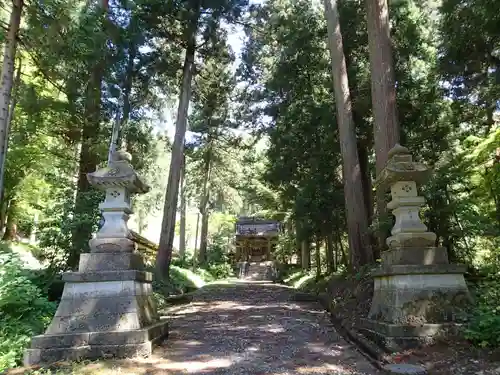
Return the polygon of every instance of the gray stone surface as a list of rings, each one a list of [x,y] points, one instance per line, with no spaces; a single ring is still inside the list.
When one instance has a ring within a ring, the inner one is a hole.
[[[464,277],[465,266],[449,264],[446,248],[435,247],[436,234],[428,231],[420,217],[420,209],[425,203],[425,199],[418,194],[417,183],[425,183],[430,175],[429,169],[423,164],[413,161],[412,156],[407,148],[397,145],[389,153],[389,160],[377,179],[376,185],[380,188],[390,188],[392,200],[386,205],[395,217],[395,223],[386,242],[390,249],[382,255],[382,266],[373,272],[374,282],[374,291],[369,317],[362,328],[365,334],[389,349],[409,348],[432,341],[435,336],[447,331],[441,328],[447,323],[463,320],[465,307],[470,303],[471,299]]]
[[[388,372],[388,374],[393,375],[427,375],[427,373],[426,369],[421,366],[414,365],[408,364],[391,364],[384,366],[384,370]]]
[[[383,265],[418,265],[441,264],[448,264],[448,257],[446,248],[442,247],[420,247],[412,248],[411,251],[402,247],[398,248],[395,248],[382,252],[381,256]]]
[[[240,268],[239,277],[247,280],[260,281],[270,281],[274,279],[275,275],[274,265],[272,261],[266,261],[264,262],[240,262]]]
[[[112,271],[106,271],[84,272],[68,272],[63,275],[62,279],[66,282],[89,282],[112,281],[127,281],[127,280],[152,282],[152,273],[150,272],[134,270],[114,270]]]
[[[422,274],[415,273],[408,275],[377,276],[374,281],[374,294],[368,318],[388,323],[403,324],[442,323],[456,320],[463,315],[464,308],[470,303],[470,296],[462,274]]]
[[[32,339],[31,348],[25,351],[24,360],[24,364],[28,366],[43,363],[50,363],[58,361],[67,360],[96,359],[106,357],[112,357],[121,358],[139,356],[149,356],[152,352],[153,346],[168,336],[168,324],[166,320],[162,320],[144,329],[127,331],[87,332],[63,334],[48,334],[36,336]]]
[[[393,324],[385,323],[378,321],[367,319],[361,319],[361,324],[363,328],[376,331],[386,336],[399,337],[413,337],[417,336],[422,337],[431,336],[433,337],[441,334],[445,332],[453,331],[455,332],[460,328],[459,324],[450,323],[436,324],[427,324],[411,325]]]
[[[127,270],[131,269],[138,270],[143,270],[144,266],[141,254],[137,253],[123,253],[107,252],[105,253],[85,253],[80,255],[79,268],[79,272],[103,271],[122,270]]]
[[[90,240],[91,253],[113,252],[130,253],[134,252],[137,248],[136,243],[130,239],[126,238],[120,238],[118,239],[110,237],[103,238],[94,238]]]
[[[91,183],[106,191],[106,200],[99,205],[105,221],[93,239],[89,241],[91,253],[81,255],[78,272],[68,272],[63,277],[65,284],[60,303],[51,323],[44,334],[33,338],[30,347],[25,354],[25,364],[30,365],[65,360],[94,359],[102,357],[125,357],[151,354],[153,344],[167,335],[168,327],[166,321],[160,321],[152,295],[152,273],[144,271],[144,264],[140,254],[136,253],[137,244],[131,240],[127,222],[131,213],[130,200],[130,193],[147,191],[147,187],[138,177],[130,164],[128,155],[118,153],[116,158],[106,167],[88,176]]]
[[[405,275],[428,275],[451,274],[463,275],[466,270],[466,266],[459,264],[433,264],[421,265],[411,264],[387,265],[383,264],[382,267],[372,272],[372,276],[382,276]]]

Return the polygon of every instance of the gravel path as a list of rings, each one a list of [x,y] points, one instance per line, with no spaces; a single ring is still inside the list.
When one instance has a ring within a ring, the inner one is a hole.
[[[291,300],[293,289],[274,284],[254,283],[210,284],[197,292],[193,301],[190,305],[176,306],[170,310],[171,326],[169,339],[154,353],[157,361],[153,366],[156,374],[189,374],[236,375],[240,374],[257,375],[313,375],[374,375],[379,373],[367,360],[341,337],[337,334],[327,315],[317,303],[296,303]]]

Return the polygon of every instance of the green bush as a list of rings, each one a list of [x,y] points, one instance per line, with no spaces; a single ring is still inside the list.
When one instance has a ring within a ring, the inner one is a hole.
[[[484,347],[488,346],[495,347],[500,346],[500,273],[478,285],[476,296],[476,303],[468,326],[465,333],[466,338],[470,340],[476,345]]]
[[[208,271],[207,269],[203,268],[196,268],[194,272],[207,282],[211,282],[216,280],[216,279],[213,274]]]
[[[23,353],[33,335],[42,333],[50,322],[56,308],[56,304],[47,300],[41,290],[27,274],[19,258],[15,253],[0,253],[0,370],[18,365],[21,361]]]
[[[207,271],[217,280],[221,279],[225,279],[232,276],[233,274],[233,269],[231,265],[227,263],[223,263],[219,264],[213,264],[209,265]]]
[[[169,280],[164,280],[159,277],[155,276],[153,282],[153,287],[154,291],[163,295],[166,296],[173,294],[181,294],[193,291],[205,285],[205,279],[198,274],[188,269],[179,267],[174,265],[170,265]],[[149,271],[155,272],[154,268]]]

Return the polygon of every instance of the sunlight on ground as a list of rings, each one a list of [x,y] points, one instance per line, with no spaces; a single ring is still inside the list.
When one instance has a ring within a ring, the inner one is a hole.
[[[332,371],[332,374],[348,374],[348,369],[342,366],[333,365],[329,364],[326,364],[322,366],[308,366],[298,367],[294,370],[299,374],[307,374],[305,375],[314,374],[325,374],[325,370]]]
[[[156,365],[155,368],[163,370],[184,371],[188,373],[197,373],[203,371],[216,369],[223,368],[227,368],[233,365],[234,361],[229,358],[216,358],[206,361],[193,361],[173,362],[165,360],[163,362]]]

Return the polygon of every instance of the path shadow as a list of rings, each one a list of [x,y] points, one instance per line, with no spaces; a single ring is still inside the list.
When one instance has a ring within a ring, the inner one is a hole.
[[[225,374],[274,375],[318,374],[323,375],[369,375],[378,373],[365,358],[337,334],[330,321],[328,314],[316,303],[300,303],[292,301],[293,289],[275,284],[255,283],[210,284],[195,293],[193,302],[189,305],[177,306],[169,311],[171,322],[171,329],[169,339],[156,349],[154,356],[148,359],[122,362],[123,369],[137,367],[137,374],[151,375],[168,374],[202,374],[221,375]]]

